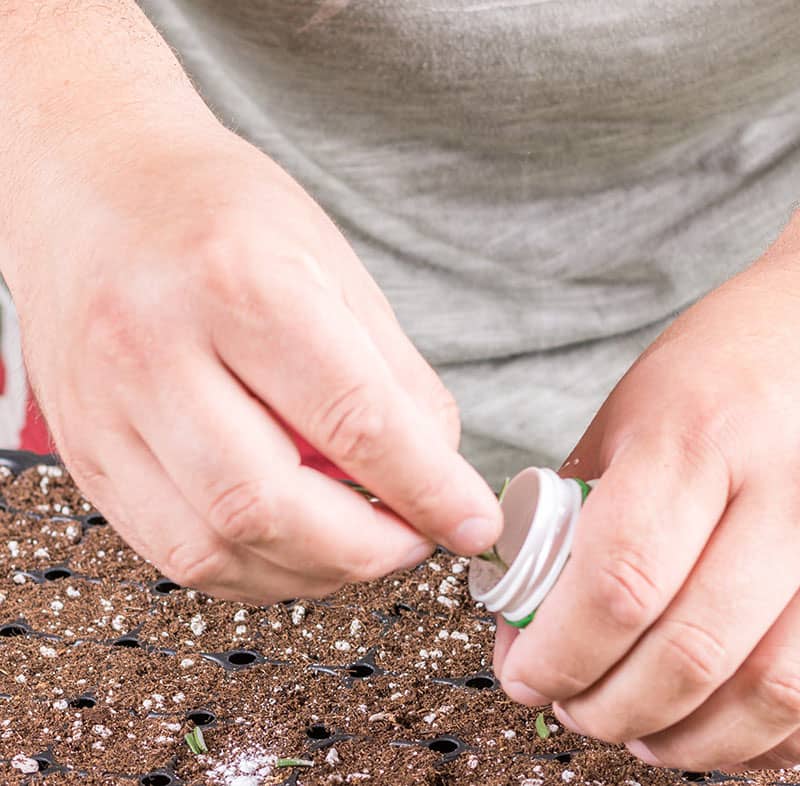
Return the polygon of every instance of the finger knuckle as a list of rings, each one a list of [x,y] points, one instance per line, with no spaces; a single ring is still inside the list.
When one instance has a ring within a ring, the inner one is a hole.
[[[609,557],[600,567],[594,595],[596,605],[616,629],[624,631],[637,631],[645,628],[654,620],[660,609],[663,594],[653,577],[657,575],[650,557],[646,557],[641,551],[630,546],[610,550]]]
[[[728,446],[736,429],[734,416],[728,404],[712,396],[710,400],[698,402],[694,396],[691,400],[693,407],[687,411],[682,410],[676,422],[674,418],[669,424],[648,433],[653,454],[661,456],[664,462],[680,475],[692,475],[699,470],[706,472],[715,469],[729,475]]]
[[[661,635],[667,656],[666,664],[671,674],[678,676],[682,684],[697,689],[714,689],[729,676],[729,655],[724,645],[715,634],[706,627],[697,623],[685,620],[671,619],[661,623]]]
[[[321,441],[336,459],[353,466],[364,466],[380,459],[385,449],[386,419],[381,408],[373,399],[373,395],[365,384],[360,383],[349,387],[324,407],[319,417],[319,427],[315,430],[321,434]]]
[[[127,371],[138,373],[151,364],[158,345],[153,336],[153,321],[150,317],[148,302],[138,302],[130,295],[113,288],[99,288],[93,296],[84,316],[81,340],[87,355],[102,368],[113,368],[116,373]]]
[[[771,718],[787,723],[800,723],[800,671],[785,669],[778,670],[776,666],[771,666],[759,676],[752,681],[754,697],[760,707],[769,714]]]
[[[214,497],[208,509],[207,520],[215,532],[226,541],[246,544],[258,541],[260,545],[269,545],[276,540],[278,529],[278,507],[276,496],[267,492],[262,482],[249,480],[229,485]]]
[[[227,559],[227,552],[222,545],[206,541],[198,542],[188,540],[176,544],[169,549],[160,567],[163,573],[173,581],[182,586],[204,589],[210,587],[216,578],[221,574]]]

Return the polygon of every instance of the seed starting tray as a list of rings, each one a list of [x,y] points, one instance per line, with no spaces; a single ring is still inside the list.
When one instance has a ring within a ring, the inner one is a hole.
[[[530,710],[508,701],[491,671],[494,620],[468,597],[465,560],[441,550],[419,567],[367,585],[347,587],[323,601],[293,599],[264,608],[220,601],[174,583],[128,549],[89,501],[83,498],[55,457],[0,450],[0,784],[140,784],[144,786],[304,786],[352,783],[441,786],[453,784],[614,784],[666,786],[684,783],[800,783],[800,773],[791,771],[744,775],[658,771],[635,760],[622,748],[586,739],[560,728],[546,708]],[[200,727],[208,753],[193,754],[183,736]],[[541,710],[548,732],[545,738],[535,727]]]

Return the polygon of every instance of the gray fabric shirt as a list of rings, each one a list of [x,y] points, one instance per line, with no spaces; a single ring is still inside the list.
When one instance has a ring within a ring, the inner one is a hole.
[[[800,192],[800,2],[794,0],[179,0],[140,0],[143,7],[178,53],[202,93],[221,119],[284,165],[334,217],[392,303],[406,331],[441,374],[462,405],[465,454],[493,481],[527,463],[559,464],[626,367],[677,312],[756,258],[785,224]]]

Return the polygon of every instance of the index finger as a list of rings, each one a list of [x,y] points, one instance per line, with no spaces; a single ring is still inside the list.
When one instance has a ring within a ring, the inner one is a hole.
[[[579,519],[571,557],[561,577],[537,613],[535,621],[520,634],[504,661],[501,682],[512,699],[533,705],[570,698],[599,680],[634,644],[646,629],[659,617],[685,581],[724,510],[727,500],[728,482],[726,468],[715,451],[686,451],[682,439],[658,434],[629,439],[620,448],[586,502]]]
[[[314,447],[370,489],[396,513],[429,538],[457,552],[471,554],[487,549],[496,541],[501,525],[501,511],[491,490],[472,467],[447,442],[440,427],[395,380],[386,361],[361,324],[336,293],[310,278],[298,282],[298,269],[273,270],[269,285],[255,293],[257,318],[238,319],[228,312],[226,329],[214,335],[216,350],[241,381]]]

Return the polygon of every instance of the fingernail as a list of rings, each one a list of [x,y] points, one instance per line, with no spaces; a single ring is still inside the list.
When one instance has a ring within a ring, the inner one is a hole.
[[[649,765],[657,767],[663,767],[663,764],[641,740],[637,739],[627,742],[626,745],[627,749],[637,758]]]
[[[518,681],[511,681],[509,682],[502,682],[502,688],[509,698],[517,702],[527,706],[542,706],[549,703],[548,699],[522,682]]]
[[[574,733],[584,736],[586,736],[586,732],[582,728],[564,709],[560,704],[553,704],[553,710],[556,717],[563,726]]]
[[[499,534],[497,525],[492,520],[477,517],[467,519],[460,523],[456,529],[453,538],[453,545],[456,551],[468,554],[476,554],[489,549],[494,545]]]
[[[416,567],[430,556],[435,548],[434,544],[425,542],[415,547],[408,553],[407,557],[402,564],[397,567],[401,570],[409,570]]]

